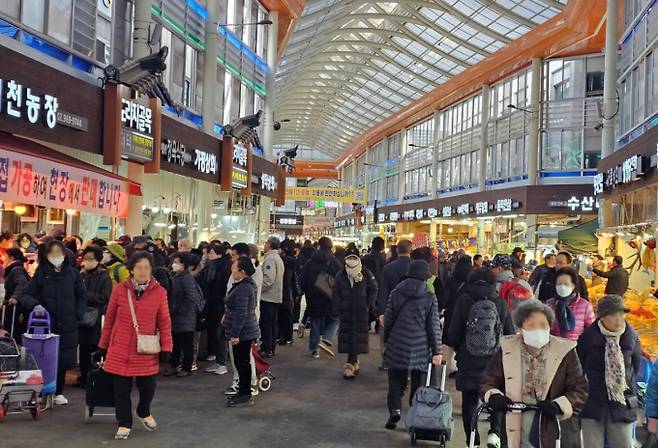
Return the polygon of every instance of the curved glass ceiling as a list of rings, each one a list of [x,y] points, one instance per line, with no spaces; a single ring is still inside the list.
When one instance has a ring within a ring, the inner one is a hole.
[[[335,158],[358,136],[379,121],[419,98],[447,80],[560,12],[568,0],[405,0],[396,2],[355,0],[309,0],[282,55],[276,74],[274,111],[276,120],[290,119],[274,135],[276,145],[297,145],[315,149],[319,158]]]

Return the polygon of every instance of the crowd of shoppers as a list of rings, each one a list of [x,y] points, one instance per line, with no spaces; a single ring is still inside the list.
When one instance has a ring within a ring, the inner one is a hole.
[[[361,356],[370,353],[370,330],[378,331],[381,339],[381,368],[388,377],[386,429],[396,429],[402,415],[402,398],[407,391],[410,403],[430,364],[446,363],[462,396],[463,429],[468,435],[478,404],[487,403],[490,414],[486,447],[552,446],[557,438],[556,417],[562,421],[562,446],[632,447],[638,392],[635,381],[641,360],[640,339],[626,320],[622,296],[629,284],[621,257],[615,257],[610,271],[594,268],[598,280],[607,281],[606,294],[595,309],[588,300],[584,279],[575,271],[570,253],[546,254],[544,262],[528,275],[523,249],[517,248],[510,254],[497,254],[491,261],[480,255],[470,256],[460,251],[448,256],[401,239],[386,252],[385,240],[377,236],[365,254],[353,244],[337,250],[328,236],[315,243],[268,238],[260,254],[257,245],[211,241],[194,248],[188,239],[166,246],[164,241],[142,236],[84,242],[78,237],[65,238],[62,231],[39,237],[2,235],[0,249],[4,271],[5,302],[19,317],[12,336],[20,341],[28,314],[50,315],[54,333],[61,335],[55,404],[65,406],[64,383],[66,371],[80,365],[77,387],[86,387],[94,351],[105,357],[104,370],[113,375],[118,439],[128,438],[134,421],[130,393],[134,383],[140,393],[135,415],[148,431],[158,429],[151,411],[160,365],[160,353],[169,353],[165,376],[184,378],[192,375],[200,358],[210,362],[205,372],[222,375],[233,369],[233,383],[225,391],[228,407],[252,406],[258,392],[254,353],[261,358],[275,358],[278,346],[294,345],[294,332],[302,338],[309,327],[308,349],[312,358],[339,353],[346,356],[341,375],[347,380],[359,378]],[[648,390],[647,415],[658,422],[656,391]],[[520,401],[534,406],[535,412],[510,413],[510,403]]]

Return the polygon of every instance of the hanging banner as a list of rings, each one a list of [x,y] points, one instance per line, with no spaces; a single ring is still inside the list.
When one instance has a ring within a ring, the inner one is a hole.
[[[303,201],[329,201],[345,203],[352,203],[365,204],[367,200],[366,195],[366,191],[363,189],[326,188],[299,187],[286,187],[286,200]]]
[[[0,200],[59,209],[68,209],[102,215],[125,217],[128,213],[129,183],[116,178],[85,170],[61,163],[0,148]]]

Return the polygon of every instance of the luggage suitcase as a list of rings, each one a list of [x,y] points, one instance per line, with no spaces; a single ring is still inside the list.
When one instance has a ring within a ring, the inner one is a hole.
[[[102,367],[103,361],[102,357],[96,360],[97,354],[92,354],[92,367],[89,372],[87,379],[87,387],[85,397],[85,421],[89,421],[94,415],[113,416],[115,414],[100,414],[96,412],[96,408],[100,407],[115,408],[114,387],[114,380],[112,374],[105,372]]]
[[[411,407],[406,415],[405,422],[410,435],[411,445],[415,446],[417,440],[427,440],[439,442],[444,447],[451,437],[453,428],[452,401],[450,394],[445,391],[445,382],[447,366],[442,363],[440,386],[430,386],[432,369],[431,362],[428,367],[426,386],[418,388],[414,395]]]

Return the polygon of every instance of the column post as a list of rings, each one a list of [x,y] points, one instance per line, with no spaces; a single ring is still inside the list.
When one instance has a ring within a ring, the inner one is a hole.
[[[217,29],[218,18],[217,17],[218,7],[217,0],[207,0],[208,19],[206,23],[206,44],[204,56],[204,70],[202,111],[203,127],[204,132],[214,135],[214,126],[217,120],[216,111],[216,105],[219,103],[217,95],[218,91],[217,74],[217,57],[219,53],[219,37]]]
[[[268,29],[267,56],[267,62],[269,69],[269,73],[267,77],[267,93],[264,104],[263,131],[263,135],[264,155],[266,159],[271,159],[274,157],[273,150],[273,143],[274,121],[273,109],[275,77],[277,63],[278,41],[278,11],[271,11],[268,17],[272,22]]]
[[[541,102],[542,60],[539,58],[533,58],[531,66],[531,70],[532,80],[530,98],[530,125],[528,141],[529,152],[528,157],[528,185],[537,185],[538,172],[539,168],[538,163],[540,128]]]
[[[401,204],[404,200],[404,197],[406,189],[405,180],[406,164],[407,142],[407,129],[403,128],[400,132],[401,132],[400,145],[400,161],[399,165],[398,186],[398,199]]]
[[[479,177],[479,184],[478,182],[479,191],[485,191],[486,187],[487,159],[487,149],[489,145],[488,138],[488,129],[490,117],[490,86],[486,85],[482,87],[481,100],[481,128],[480,132],[481,136],[481,142],[479,152],[479,167],[478,171]]]

